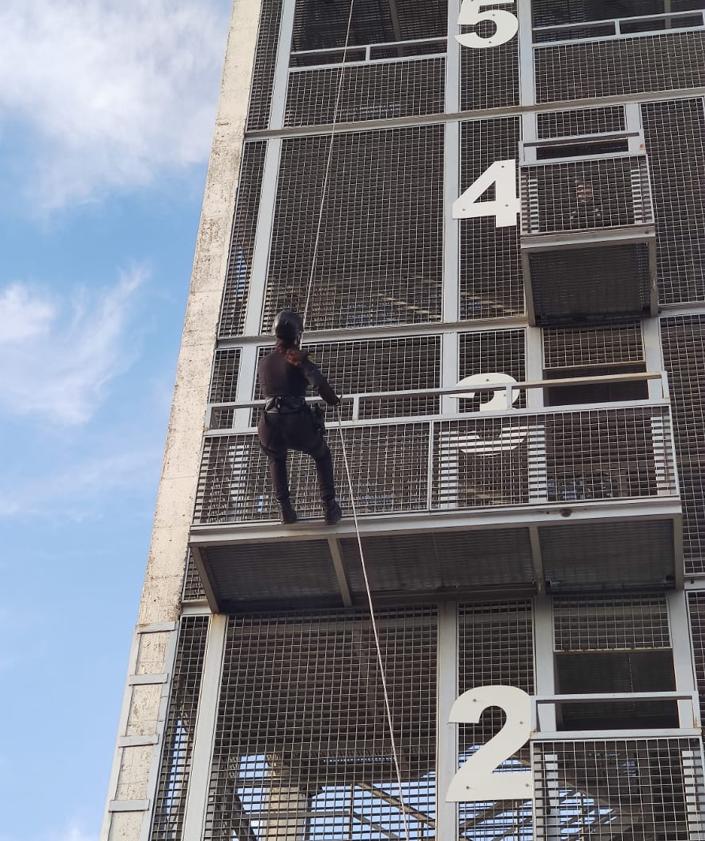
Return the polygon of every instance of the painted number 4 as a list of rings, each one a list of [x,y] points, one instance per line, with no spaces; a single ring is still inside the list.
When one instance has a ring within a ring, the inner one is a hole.
[[[451,802],[472,802],[502,800],[525,800],[531,797],[532,786],[531,771],[497,773],[496,769],[528,741],[531,734],[531,697],[518,688],[507,686],[484,686],[465,692],[454,703],[449,717],[450,722],[478,724],[483,711],[491,707],[500,707],[506,713],[506,721],[500,732],[487,743],[479,748],[456,773],[449,786],[446,799]]]
[[[516,160],[510,159],[495,161],[453,204],[453,217],[457,219],[491,216],[495,216],[496,227],[516,226],[517,215],[520,211],[520,204],[516,188]],[[493,184],[495,188],[495,200],[478,201]]]

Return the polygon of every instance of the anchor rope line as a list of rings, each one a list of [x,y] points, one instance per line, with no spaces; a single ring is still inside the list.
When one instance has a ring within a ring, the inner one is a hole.
[[[404,795],[401,771],[394,729],[392,711],[377,621],[360,530],[351,472],[343,432],[341,410],[336,406],[336,413],[344,465],[363,577],[370,614],[370,618],[382,686],[386,716],[389,732],[405,839],[410,841],[409,823]],[[341,65],[334,106],[322,190],[304,309],[302,321],[305,328],[310,306],[317,262],[324,214],[332,166],[339,111],[345,77],[345,67],[349,45],[355,0],[350,0],[350,5]]]
[[[405,836],[408,841],[410,840],[406,802],[404,798],[401,771],[394,732],[393,719],[378,629],[361,536],[351,475],[343,432],[342,421],[340,410],[336,406],[336,412],[342,452],[350,499],[364,583],[367,596],[378,663],[380,671],[386,715],[389,729],[393,758],[398,786],[398,796],[400,804]]]

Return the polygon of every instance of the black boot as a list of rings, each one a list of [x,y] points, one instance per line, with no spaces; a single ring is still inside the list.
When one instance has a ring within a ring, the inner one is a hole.
[[[324,512],[326,525],[336,525],[342,518],[342,510],[335,498],[324,501]]]
[[[288,500],[279,501],[279,504],[281,513],[280,517],[283,524],[292,524],[297,522],[297,514],[290,501]]]

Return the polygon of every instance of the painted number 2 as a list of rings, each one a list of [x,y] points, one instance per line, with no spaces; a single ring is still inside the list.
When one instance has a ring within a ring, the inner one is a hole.
[[[457,41],[463,46],[470,48],[488,48],[498,46],[511,40],[517,33],[519,24],[516,16],[507,10],[488,8],[513,3],[513,0],[463,0],[458,20],[459,25],[471,26],[486,22],[494,23],[495,31],[490,37],[482,37],[475,32],[456,35]]]
[[[516,161],[512,159],[495,161],[458,199],[453,202],[453,217],[457,219],[490,216],[495,216],[496,227],[516,226],[517,215],[520,211],[520,201],[517,195],[516,184]],[[495,200],[478,201],[481,197],[493,184],[495,188]]]
[[[532,787],[531,771],[496,773],[498,766],[509,758],[529,740],[531,732],[531,697],[518,688],[507,686],[484,686],[465,692],[454,702],[450,715],[450,722],[477,724],[484,710],[490,707],[500,707],[506,714],[506,722],[498,734],[476,751],[458,771],[449,785],[446,799],[451,802],[471,802],[501,800],[524,800],[530,798]]]

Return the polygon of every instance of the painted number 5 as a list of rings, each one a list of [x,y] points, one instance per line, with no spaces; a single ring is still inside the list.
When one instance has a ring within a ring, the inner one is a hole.
[[[455,775],[449,786],[446,799],[451,802],[471,802],[501,800],[524,800],[530,798],[532,785],[531,771],[496,773],[497,767],[511,756],[529,740],[531,732],[531,703],[530,696],[518,688],[507,686],[484,686],[465,692],[454,702],[450,715],[450,722],[467,723],[478,723],[484,710],[490,707],[500,707],[506,714],[506,721],[500,732],[473,754]]]
[[[489,37],[481,37],[475,32],[456,35],[457,41],[463,46],[470,48],[486,48],[498,46],[511,40],[516,34],[519,26],[517,17],[509,11],[498,9],[487,9],[486,7],[511,4],[514,0],[463,0],[458,20],[458,25],[476,25],[486,21],[493,23],[495,27],[494,33]]]

